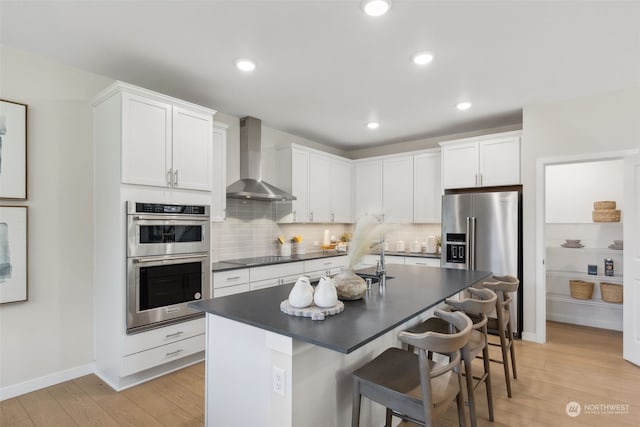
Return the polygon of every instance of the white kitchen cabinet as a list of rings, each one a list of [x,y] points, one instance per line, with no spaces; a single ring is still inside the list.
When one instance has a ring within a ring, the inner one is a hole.
[[[413,223],[441,223],[441,165],[440,150],[436,150],[416,155],[413,158]]]
[[[331,165],[330,181],[331,207],[331,222],[344,223],[351,223],[354,221],[353,212],[353,163],[349,160],[343,160],[336,158],[332,158]]]
[[[382,159],[373,159],[369,160],[359,160],[355,162],[355,184],[354,188],[356,219],[362,216],[374,216],[381,217],[383,210],[383,163]]]
[[[276,148],[276,185],[286,191],[290,191],[298,199],[291,202],[279,202],[276,207],[277,221],[281,223],[307,223],[352,222],[352,165],[350,160],[297,145],[292,144]]]
[[[440,258],[420,257],[404,257],[405,265],[414,265],[421,266],[436,267],[440,267]]]
[[[212,198],[210,213],[211,222],[223,222],[226,217],[226,137],[228,125],[214,121],[212,131],[212,157],[213,161],[212,178],[212,188],[211,192]]]
[[[250,283],[249,268],[243,268],[241,269],[237,269],[213,272],[212,279],[213,297],[215,298],[234,294],[249,291],[250,289]]]
[[[309,213],[311,222],[319,222],[326,223],[331,221],[331,196],[330,189],[331,182],[330,178],[331,172],[331,161],[330,156],[314,152],[309,153]]]
[[[294,195],[296,200],[289,202],[280,202],[276,203],[277,221],[283,223],[294,223],[299,222],[304,223],[310,221],[309,208],[309,151],[294,145],[289,145],[276,148],[276,180],[275,185],[282,189]]]
[[[383,188],[382,192],[383,208],[383,221],[389,223],[413,223],[413,189],[414,179],[413,156],[397,157],[385,158],[383,161]]]
[[[502,134],[497,134],[440,143],[442,150],[442,184],[444,189],[515,185],[520,184],[520,132],[510,132]]]
[[[122,165],[122,183],[207,191],[211,191],[212,185],[213,153],[212,140],[214,111],[127,85],[121,85]]]

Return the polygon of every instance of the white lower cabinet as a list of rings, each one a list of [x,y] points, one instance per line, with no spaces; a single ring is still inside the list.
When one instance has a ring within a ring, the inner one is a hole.
[[[218,272],[214,272],[212,276],[213,286],[213,297],[215,298],[234,294],[248,291],[250,290],[249,277],[249,271],[248,267],[243,269],[238,269]]]
[[[405,265],[414,265],[423,266],[436,267],[440,267],[440,258],[414,257],[405,257]]]
[[[164,364],[183,357],[203,351],[205,348],[205,333],[193,337],[184,339],[168,344],[123,357],[121,375],[126,376],[157,366]]]
[[[126,335],[123,344],[123,352],[121,376],[127,376],[204,350],[205,344],[205,322],[203,318],[196,319],[132,335]]]
[[[336,256],[338,257],[333,257],[304,261],[304,274],[312,280],[314,280],[327,275],[334,275],[339,273],[341,269],[345,266],[346,258],[345,256]]]

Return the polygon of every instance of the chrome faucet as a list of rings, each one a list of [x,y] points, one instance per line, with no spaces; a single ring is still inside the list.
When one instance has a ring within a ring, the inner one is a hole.
[[[378,243],[380,247],[380,257],[378,262],[376,266],[376,271],[375,273],[378,277],[379,286],[386,286],[386,275],[385,254],[384,243],[386,243],[383,236]]]

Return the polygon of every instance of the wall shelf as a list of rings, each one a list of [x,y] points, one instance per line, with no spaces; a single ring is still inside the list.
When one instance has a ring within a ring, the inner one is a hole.
[[[573,298],[569,296],[565,295],[548,292],[547,295],[547,301],[553,301],[574,304],[582,305],[583,306],[602,307],[611,308],[621,310],[623,309],[623,304],[619,303],[612,303],[608,302],[598,299],[591,299],[585,300]]]
[[[597,275],[590,275],[583,272],[574,271],[556,270],[547,270],[547,276],[564,277],[571,279],[577,279],[589,281],[608,282],[616,284],[623,284],[623,276],[621,275],[607,276],[599,274]]]

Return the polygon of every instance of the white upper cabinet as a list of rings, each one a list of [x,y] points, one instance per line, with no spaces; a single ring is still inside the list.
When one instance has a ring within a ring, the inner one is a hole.
[[[383,210],[383,161],[379,159],[361,160],[355,162],[355,187],[354,185],[355,200],[356,218],[367,215],[371,215],[381,217]]]
[[[171,167],[172,106],[167,103],[123,92],[122,99],[122,130],[123,134],[122,149],[122,182],[125,183],[157,186],[166,186],[173,179],[168,173]]]
[[[212,156],[213,160],[212,181],[212,200],[210,213],[212,222],[223,222],[226,217],[226,138],[228,125],[214,121],[212,135]]]
[[[213,120],[211,115],[184,109],[185,108],[173,107],[173,142],[172,165],[174,177],[174,187],[210,191],[212,187],[212,171],[213,149],[212,144],[213,128],[212,124]]]
[[[127,85],[122,91],[122,183],[196,190],[211,191],[213,183],[213,154],[212,139],[214,111]]]
[[[309,156],[309,213],[311,222],[331,222],[331,200],[330,187],[331,161],[329,156],[314,152],[311,152]]]
[[[413,191],[414,177],[413,156],[404,156],[387,158],[383,159],[383,189],[382,193],[383,201],[383,218],[384,222],[395,223],[409,223],[413,222]]]
[[[278,202],[276,206],[277,214],[277,221],[281,223],[318,223],[341,222],[345,223],[353,221],[352,198],[352,163],[349,159],[343,158],[301,146],[293,144],[276,148],[276,185],[285,191],[289,191],[298,199],[292,202]]]
[[[413,160],[413,222],[418,223],[437,223],[441,222],[441,167],[440,150],[414,155]]]
[[[520,132],[510,132],[502,134],[497,134],[475,138],[440,143],[442,150],[442,184],[444,189],[455,188],[461,188],[482,187],[520,184]]]
[[[354,221],[353,210],[353,163],[349,160],[343,160],[336,158],[332,158],[331,163],[330,181],[331,183],[330,193],[331,197],[331,221],[341,223],[350,223]]]
[[[275,185],[281,189],[291,193],[297,199],[290,202],[277,202],[276,207],[278,222],[289,223],[299,222],[304,223],[310,221],[309,206],[309,151],[294,145],[276,147],[276,180]]]

